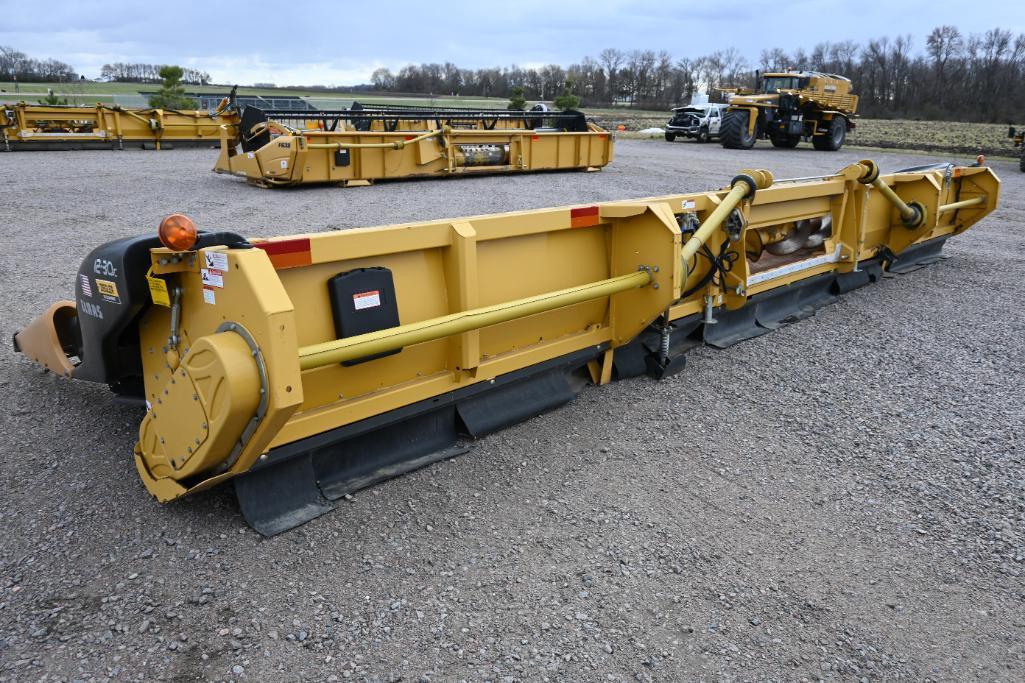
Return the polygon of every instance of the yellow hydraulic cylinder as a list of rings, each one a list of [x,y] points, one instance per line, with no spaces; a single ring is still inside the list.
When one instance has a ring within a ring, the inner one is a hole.
[[[300,370],[309,370],[462,333],[614,294],[647,285],[651,280],[651,273],[645,269],[635,272],[592,283],[491,306],[479,308],[369,333],[299,348]]]

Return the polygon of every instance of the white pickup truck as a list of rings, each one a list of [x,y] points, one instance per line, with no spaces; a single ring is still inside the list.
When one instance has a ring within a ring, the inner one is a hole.
[[[665,141],[673,142],[678,137],[687,137],[694,138],[699,142],[707,142],[713,138],[718,138],[723,115],[728,105],[724,104],[708,103],[672,108],[673,116],[665,128]]]

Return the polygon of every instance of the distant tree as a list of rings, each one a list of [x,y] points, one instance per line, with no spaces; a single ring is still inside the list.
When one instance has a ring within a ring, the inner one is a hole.
[[[48,95],[38,100],[39,104],[52,106],[61,105],[68,105],[68,99],[59,97],[54,93],[52,89],[48,89]]]
[[[524,96],[524,88],[521,86],[515,86],[511,88],[511,94],[507,108],[506,109],[524,111],[526,104],[526,100]]]
[[[168,65],[160,68],[159,75],[162,80],[162,85],[159,91],[149,98],[149,106],[161,109],[194,109],[198,105],[195,101],[186,96],[184,87],[180,84],[183,73],[182,67]]]
[[[371,77],[371,81],[375,89],[383,91],[394,89],[396,79],[389,69],[381,67],[374,71]]]
[[[574,83],[572,79],[566,79],[562,93],[554,99],[554,105],[559,109],[564,111],[577,108],[580,104],[580,99],[577,95],[573,94]]]

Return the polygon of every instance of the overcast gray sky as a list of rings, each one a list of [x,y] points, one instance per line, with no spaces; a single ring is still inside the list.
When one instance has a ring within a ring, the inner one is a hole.
[[[49,0],[30,12],[28,4],[0,0],[0,45],[9,45],[38,58],[51,57],[67,61],[86,77],[96,77],[107,62],[176,63],[210,72],[215,82],[349,85],[368,81],[372,71],[381,65],[395,70],[408,63],[450,61],[464,68],[517,64],[531,66],[552,62],[566,66],[606,48],[668,50],[675,58],[701,56],[721,47],[736,46],[754,63],[763,48],[810,49],[816,42],[851,39],[860,42],[875,37],[911,33],[918,52],[931,28],[943,24],[957,25],[965,34],[997,27],[1025,33],[1025,1],[965,0],[858,1],[714,0],[624,2],[613,0],[477,0],[473,2],[332,1],[279,2],[175,0],[171,2]]]

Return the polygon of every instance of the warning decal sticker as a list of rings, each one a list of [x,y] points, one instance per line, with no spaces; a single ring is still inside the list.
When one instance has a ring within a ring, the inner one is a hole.
[[[205,261],[207,269],[211,269],[224,272],[228,270],[228,257],[226,253],[222,252],[216,252],[206,251],[204,254]]]
[[[224,288],[223,272],[216,270],[203,268],[201,271],[202,284],[206,287]]]
[[[361,310],[369,308],[378,307],[381,305],[380,294],[379,290],[375,290],[366,292],[353,294],[353,302],[356,310]]]

